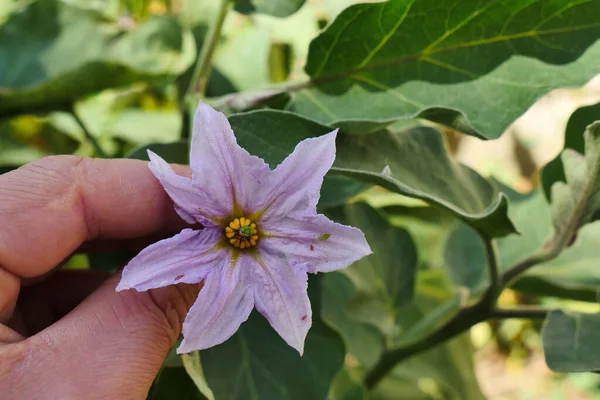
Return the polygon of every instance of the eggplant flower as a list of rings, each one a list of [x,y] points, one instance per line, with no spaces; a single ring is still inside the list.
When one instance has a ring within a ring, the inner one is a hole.
[[[204,228],[199,230],[185,229],[175,236],[158,242],[144,249],[125,267],[117,291],[132,289],[142,291],[174,284],[204,282],[203,287],[183,323],[183,340],[177,351],[181,353],[208,348],[223,342],[233,335],[255,307],[287,343],[302,354],[306,335],[311,325],[312,314],[307,291],[307,273],[327,272],[341,269],[372,252],[362,232],[355,228],[338,224],[317,213],[316,208],[324,176],[334,161],[336,131],[300,142],[292,154],[273,170],[261,159],[251,155],[238,144],[226,116],[200,102],[195,115],[190,159],[192,178],[180,176],[159,156],[149,151],[149,167],[174,202],[177,213],[189,224],[201,223]]]

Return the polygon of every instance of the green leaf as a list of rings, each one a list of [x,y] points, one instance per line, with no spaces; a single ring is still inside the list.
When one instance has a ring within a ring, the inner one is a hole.
[[[405,229],[393,226],[386,218],[375,209],[364,203],[354,203],[344,207],[344,220],[350,225],[361,229],[371,247],[373,254],[363,258],[353,264],[346,274],[353,282],[361,294],[385,303],[392,311],[409,303],[413,299],[417,262],[417,250],[411,237]]]
[[[181,73],[192,63],[195,56],[193,37],[174,18],[166,16],[153,18],[132,31],[123,32],[94,11],[78,8],[58,0],[41,0],[32,3],[20,12],[13,14],[5,24],[0,27],[0,115],[66,109],[77,99],[107,88],[127,85],[140,81],[161,79]]]
[[[546,362],[549,368],[558,372],[577,372],[600,371],[600,349],[598,345],[598,332],[600,332],[600,314],[565,313],[556,309],[547,316],[542,333],[542,337]]]
[[[464,287],[473,291],[479,289],[486,284],[489,278],[486,255],[482,240],[476,232],[465,224],[458,224],[448,237],[445,248],[445,267],[452,282],[459,287]]]
[[[599,72],[600,43],[590,47],[600,35],[600,25],[597,20],[598,3],[594,0],[584,1],[499,0],[495,1],[467,0],[391,0],[386,2],[354,5],[345,10],[311,43],[306,69],[312,81],[298,85],[290,109],[317,121],[351,130],[356,123],[363,129],[367,125],[385,124],[401,118],[421,117],[446,124],[464,132],[486,138],[496,138],[542,95],[557,87],[582,85]]]
[[[345,351],[340,337],[319,319],[318,303],[312,295],[311,300],[316,310],[313,315],[313,324],[306,339],[304,356],[300,357],[296,351],[285,343],[262,316],[254,312],[233,337],[221,345],[201,351],[202,364],[207,382],[217,399],[322,399],[326,397],[333,379],[342,367]],[[315,289],[312,279],[308,290]]]
[[[588,127],[584,134],[585,148],[585,156],[570,149],[564,150],[561,156],[566,176],[566,182],[558,182],[553,185],[551,193],[552,198],[551,209],[554,229],[557,233],[557,240],[563,242],[562,247],[566,246],[579,227],[596,219],[596,215],[600,208],[600,122],[596,122]]]
[[[587,126],[597,120],[600,120],[600,104],[580,108],[573,113],[568,122],[565,132],[565,141],[564,148],[573,150],[583,154],[585,147],[583,133]],[[557,157],[545,165],[542,171],[542,183],[545,195],[549,199],[552,185],[556,182],[560,181],[564,182],[566,179],[560,156]]]
[[[509,211],[509,216],[515,225],[520,234],[509,235],[498,240],[498,245],[500,252],[500,262],[502,269],[506,269],[516,262],[532,253],[542,247],[544,243],[548,241],[552,235],[553,229],[551,220],[550,207],[546,199],[539,189],[531,194],[520,198],[511,197],[511,207]]]
[[[169,400],[173,399],[184,400],[204,400],[205,398],[198,390],[186,372],[184,368],[179,367],[177,368],[163,368],[155,380],[148,395],[148,400]]]
[[[347,135],[340,138],[338,148],[339,154],[335,164],[335,172],[373,184],[379,185],[394,192],[407,196],[420,199],[449,211],[489,237],[503,236],[516,231],[507,214],[508,203],[506,196],[497,192],[488,181],[469,168],[460,164],[448,154],[443,138],[438,130],[428,127],[416,127],[404,132],[392,133],[384,131],[366,135]]]
[[[336,290],[339,296],[350,297],[347,310],[354,320],[370,324],[376,327],[386,336],[390,338],[396,337],[398,333],[396,320],[401,317],[402,309],[413,299],[417,261],[417,252],[413,241],[407,231],[402,228],[392,226],[387,219],[376,210],[364,203],[355,203],[329,211],[328,215],[336,221],[356,227],[362,230],[373,251],[372,254],[356,262],[342,272],[353,282],[354,290],[338,281]],[[337,325],[347,322],[340,306],[344,299],[331,299],[327,305],[339,308],[325,309],[326,315],[337,318]],[[370,364],[379,351],[375,350],[359,353],[358,347],[350,343],[356,338],[350,337],[347,342],[350,351],[357,350],[356,356],[365,364]],[[369,336],[369,342],[376,343],[378,339],[368,329],[356,333],[361,336]]]
[[[321,316],[326,323],[341,334],[346,345],[347,351],[363,365],[368,366],[373,366],[380,356],[384,345],[384,335],[371,324],[356,321],[347,306],[352,299],[356,296],[356,288],[350,279],[340,272],[326,274],[323,278],[323,291],[322,295],[323,301]]]
[[[281,18],[289,16],[296,12],[296,11],[302,7],[306,0],[279,0],[275,1],[265,0],[235,0],[235,10],[243,14],[258,13],[266,14]]]

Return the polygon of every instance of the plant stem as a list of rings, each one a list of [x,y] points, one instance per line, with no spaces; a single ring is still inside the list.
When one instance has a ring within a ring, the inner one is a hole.
[[[107,156],[99,144],[96,139],[87,128],[85,124],[77,114],[75,110],[75,106],[73,104],[69,111],[76,121],[81,128],[87,140],[91,142],[97,156],[101,158],[107,158]]]
[[[488,317],[490,319],[507,319],[512,318],[535,319],[541,319],[545,318],[548,313],[553,310],[545,308],[533,306],[522,306],[518,307],[503,309],[495,309],[491,311]]]
[[[548,261],[553,259],[559,255],[563,247],[556,245],[560,242],[552,239],[548,244],[536,252],[521,260],[511,267],[504,273],[502,278],[504,287],[508,285],[518,277],[518,276],[534,266]]]
[[[220,38],[225,18],[230,8],[231,4],[231,0],[220,0],[220,5],[217,18],[211,26],[204,41],[197,61],[195,65],[189,85],[185,95],[187,100],[195,91],[203,97],[212,67],[212,58],[217,45]]]

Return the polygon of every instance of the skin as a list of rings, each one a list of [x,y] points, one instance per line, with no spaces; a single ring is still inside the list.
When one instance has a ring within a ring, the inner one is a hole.
[[[128,291],[115,293],[119,277],[92,271],[57,270],[58,266],[73,253],[126,246],[138,250],[150,243],[182,229],[185,225],[173,210],[173,204],[149,170],[145,161],[89,159],[72,156],[55,156],[40,160],[0,176],[0,391],[3,399],[144,399],[169,349],[178,338],[184,317],[199,293],[200,285],[176,285],[144,292]],[[178,173],[189,175],[187,167],[178,167]]]

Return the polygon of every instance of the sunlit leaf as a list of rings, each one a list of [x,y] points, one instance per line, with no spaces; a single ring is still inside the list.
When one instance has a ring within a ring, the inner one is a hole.
[[[597,20],[598,1],[570,1],[509,0],[487,1],[391,0],[386,2],[355,5],[343,11],[311,44],[306,70],[313,80],[297,87],[290,109],[326,124],[340,126],[352,130],[357,123],[361,126],[386,123],[398,119],[418,116],[449,125],[468,133],[487,138],[495,138],[542,95],[557,87],[581,85],[599,72],[600,43],[588,49],[600,35],[600,25]]]

